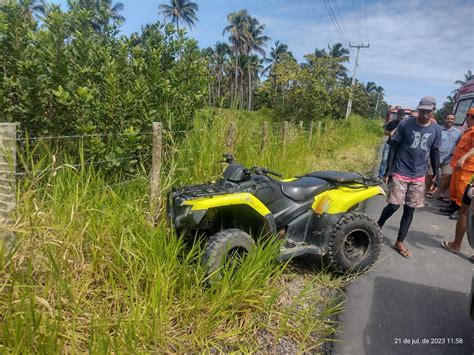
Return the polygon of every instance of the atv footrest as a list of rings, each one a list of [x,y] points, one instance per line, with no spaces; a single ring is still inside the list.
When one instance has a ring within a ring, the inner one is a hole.
[[[307,254],[317,255],[321,255],[321,250],[319,247],[302,243],[296,243],[292,245],[283,245],[280,249],[280,256],[278,257],[278,261],[283,261],[299,256]]]

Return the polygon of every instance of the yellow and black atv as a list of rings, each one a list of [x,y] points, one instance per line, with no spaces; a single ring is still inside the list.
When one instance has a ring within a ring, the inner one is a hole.
[[[341,272],[364,270],[375,262],[380,252],[382,243],[382,235],[379,227],[369,216],[358,210],[359,204],[377,195],[384,194],[379,181],[366,178],[359,174],[333,171],[315,171],[300,177],[283,180],[274,179],[270,175],[281,177],[281,175],[265,168],[260,167],[246,168],[240,164],[235,163],[232,155],[226,153],[224,162],[229,163],[222,177],[214,183],[188,186],[172,190],[167,197],[167,214],[178,234],[193,238],[199,235],[205,235],[207,239],[206,250],[204,259],[208,272],[212,273],[222,266],[229,258],[250,252],[255,245],[255,239],[270,234],[278,235],[284,238],[279,258],[282,261],[297,256],[310,254],[322,256],[334,271]]]

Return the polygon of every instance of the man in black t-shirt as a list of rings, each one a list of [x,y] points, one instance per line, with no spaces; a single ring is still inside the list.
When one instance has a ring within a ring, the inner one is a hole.
[[[428,96],[422,98],[417,108],[420,117],[403,120],[397,127],[396,133],[392,137],[386,171],[384,175],[384,181],[390,189],[387,200],[388,204],[383,210],[377,224],[382,228],[386,221],[403,205],[403,213],[397,239],[393,247],[399,254],[405,257],[410,257],[411,253],[403,244],[412,221],[415,209],[424,206],[425,180],[429,159],[434,171],[438,172],[439,162],[439,148],[441,144],[441,128],[432,119],[432,115],[435,109],[436,101],[434,97]]]
[[[381,163],[380,165],[378,177],[381,179],[385,173],[387,162],[388,155],[391,142],[391,138],[395,131],[398,125],[404,118],[405,114],[405,110],[399,109],[397,112],[397,116],[395,120],[389,121],[384,127],[384,133],[389,137],[387,141],[384,146]]]
[[[405,110],[400,108],[397,112],[397,116],[395,120],[388,122],[385,126],[384,130],[385,134],[389,136],[388,143],[389,145],[391,142],[391,138],[393,135],[398,125],[405,117]]]

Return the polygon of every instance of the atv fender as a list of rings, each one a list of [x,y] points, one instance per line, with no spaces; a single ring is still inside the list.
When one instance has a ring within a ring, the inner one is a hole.
[[[276,232],[276,225],[272,212],[257,198],[249,193],[235,193],[233,194],[215,195],[215,196],[184,201],[182,206],[191,206],[191,211],[193,215],[198,215],[192,218],[197,226],[198,225],[209,209],[235,205],[246,205],[253,209],[258,215],[260,215],[265,222],[265,227],[267,232],[275,234]]]
[[[342,187],[342,186],[336,189],[329,190],[315,197],[315,199],[312,205],[312,209],[318,214],[326,213],[331,214],[345,213],[358,204],[371,198],[377,195],[385,195],[384,190],[379,186],[366,187],[362,185],[360,188],[348,187]]]

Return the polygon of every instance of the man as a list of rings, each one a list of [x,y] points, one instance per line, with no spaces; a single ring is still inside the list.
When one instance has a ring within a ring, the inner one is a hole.
[[[418,116],[418,112],[416,110],[412,110],[409,115],[409,118],[417,118]]]
[[[440,210],[441,213],[450,214],[450,219],[457,219],[459,214],[459,209],[462,203],[462,197],[467,186],[474,174],[474,108],[470,108],[466,114],[466,121],[467,128],[460,138],[454,150],[451,161],[451,166],[453,169],[450,185],[450,190],[451,206]]]
[[[452,171],[451,162],[452,157],[454,149],[459,140],[461,136],[461,131],[454,127],[455,117],[453,114],[448,114],[445,118],[442,128],[442,138],[440,150],[440,159],[441,179],[439,191],[439,199],[444,201],[449,202],[449,198],[446,194],[446,190],[448,189],[450,184]]]
[[[404,119],[405,113],[404,109],[398,109],[396,119],[389,122],[385,125],[384,130],[384,134],[389,137],[386,143],[385,143],[382,155],[382,160],[380,165],[378,177],[382,178],[385,172],[386,168],[388,155],[391,142],[391,138],[395,131],[399,123]]]
[[[403,244],[405,238],[412,221],[415,209],[424,206],[425,178],[427,167],[428,155],[435,172],[439,169],[439,148],[441,144],[441,130],[440,126],[432,122],[431,118],[436,102],[433,96],[422,97],[417,109],[419,116],[415,118],[410,118],[401,122],[392,138],[384,180],[389,188],[389,192],[387,200],[388,204],[383,210],[377,224],[382,228],[386,221],[404,204],[404,208],[397,239],[393,247],[399,254],[405,257],[410,257],[411,253]]]

